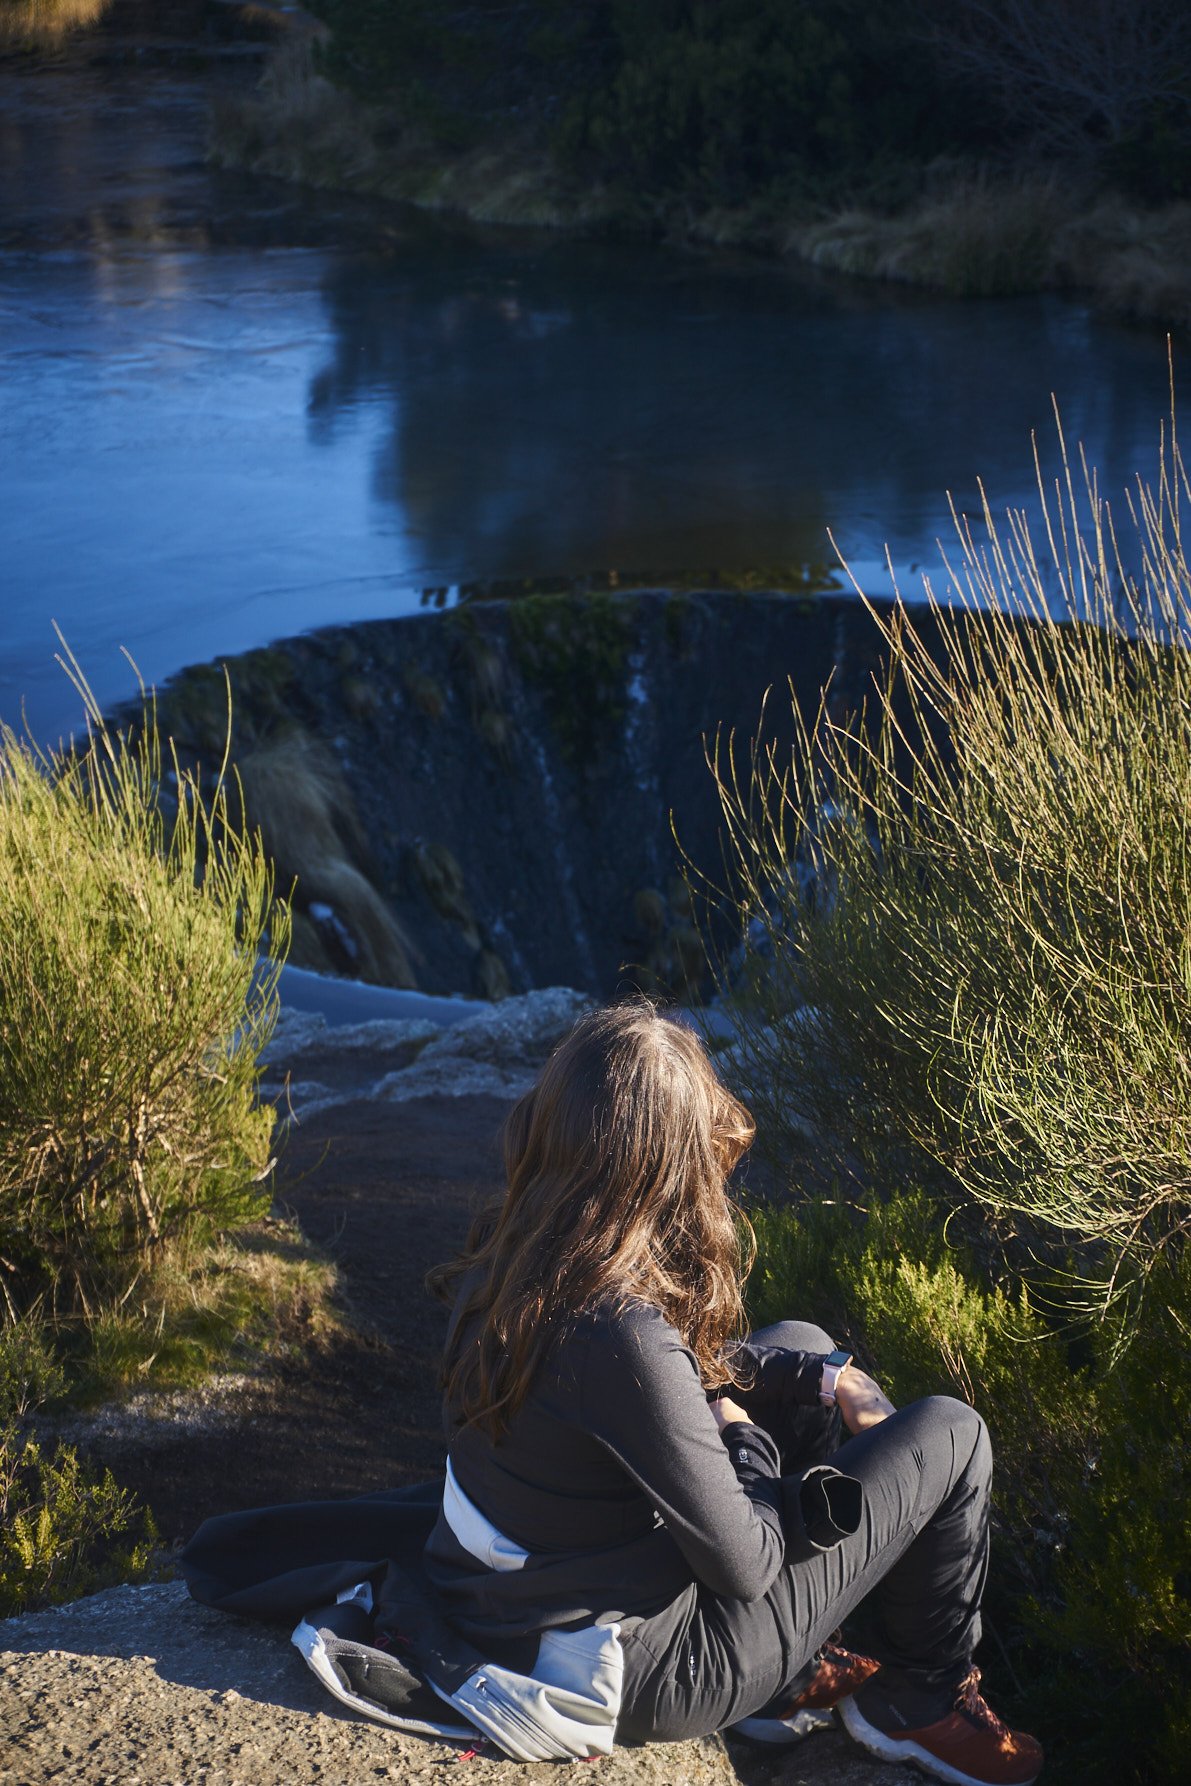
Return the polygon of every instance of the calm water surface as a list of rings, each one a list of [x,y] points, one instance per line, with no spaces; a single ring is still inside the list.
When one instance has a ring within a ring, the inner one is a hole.
[[[981,477],[996,508],[1031,498],[1031,429],[1052,449],[1051,393],[1058,395],[1069,437],[1084,440],[1110,494],[1153,465],[1167,397],[1166,345],[1157,332],[1125,329],[1057,298],[968,303],[841,283],[751,262],[464,229],[300,198],[286,188],[213,174],[201,165],[202,95],[111,77],[65,109],[57,92],[11,74],[0,94],[0,141],[7,168],[0,217],[0,712],[47,739],[77,720],[77,701],[53,661],[56,618],[104,702],[131,690],[123,646],[148,678],[321,624],[414,611],[426,585],[621,568],[655,573],[830,564],[829,526],[866,588],[881,591],[884,546],[912,586],[948,526],[947,491],[971,506]]]

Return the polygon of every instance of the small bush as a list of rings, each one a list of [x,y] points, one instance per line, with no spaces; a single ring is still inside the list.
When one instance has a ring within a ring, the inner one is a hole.
[[[329,1336],[339,1324],[330,1302],[336,1275],[287,1224],[269,1217],[273,1108],[257,1104],[258,1058],[276,1019],[277,975],[288,945],[289,913],[274,904],[272,874],[259,836],[239,820],[243,795],[230,802],[221,778],[209,797],[175,759],[165,774],[153,706],[147,705],[136,731],[109,731],[78,676],[91,723],[86,746],[44,759],[6,730],[0,737],[0,1420],[0,1617],[144,1575],[151,1565],[153,1524],[107,1470],[95,1471],[69,1445],[46,1451],[29,1417],[47,1403],[95,1399],[133,1387],[181,1387],[204,1380],[214,1369]]]
[[[991,1634],[982,1656],[1013,1713],[1058,1747],[1057,1781],[1142,1783],[1177,1776],[1191,1725],[1191,1533],[1186,1516],[1191,1314],[1191,970],[1188,965],[1191,779],[1191,578],[1181,528],[1191,489],[1172,428],[1155,491],[1139,483],[1120,538],[1091,472],[1041,491],[1044,549],[1019,513],[1002,533],[986,507],[980,530],[962,523],[945,606],[875,613],[888,664],[866,708],[797,719],[792,756],[758,738],[745,765],[723,740],[713,756],[723,806],[728,880],[722,896],[742,927],[732,1000],[739,1034],[721,1059],[743,1085],[800,1207],[758,1213],[757,1317],[807,1312],[850,1341],[899,1401],[946,1389],[973,1402],[988,1419],[999,1461]],[[834,1206],[806,1200],[811,1178],[838,1186]]]
[[[1188,1472],[1185,1444],[1191,1389],[1183,1362],[1191,1303],[1191,1274],[1163,1266],[1145,1329],[1122,1362],[1094,1344],[1067,1348],[1017,1291],[995,1285],[970,1250],[948,1246],[936,1201],[918,1192],[875,1203],[865,1213],[844,1202],[752,1211],[760,1252],[748,1300],[757,1324],[791,1315],[814,1319],[850,1345],[901,1405],[929,1393],[954,1394],[976,1405],[989,1422],[994,1448],[994,1555],[981,1660],[998,1707],[1054,1745],[1047,1776],[1081,1786],[1173,1779],[1179,1775],[1191,1712],[1191,1537],[1187,1520]]]
[[[40,1322],[28,1313],[19,1320],[0,1324],[0,1432],[7,1430],[12,1423],[21,1421],[28,1413],[64,1395],[67,1384],[66,1372],[49,1336]]]
[[[1191,978],[1187,958],[1187,913],[1191,906],[1191,653],[1170,641],[1188,637],[1191,579],[1180,526],[1191,488],[1172,433],[1155,493],[1141,485],[1131,498],[1132,540],[1122,545],[1090,471],[1082,500],[1070,471],[1056,493],[1042,489],[1044,546],[1016,514],[1003,534],[987,509],[980,532],[963,523],[948,596],[915,621],[903,607],[876,613],[890,668],[865,712],[801,721],[789,760],[758,742],[745,768],[724,745],[717,760],[730,870],[727,899],[746,924],[738,1009],[770,1135],[800,1136],[809,1118],[823,1156],[872,1184],[919,1181],[968,1211],[982,1211],[987,1244],[1026,1271],[1045,1274],[1066,1309],[1080,1284],[1087,1309],[1134,1323],[1147,1276],[1191,1227]]]
[[[15,1427],[0,1428],[0,1618],[13,1616],[46,1604],[54,1604],[120,1582],[143,1579],[149,1571],[157,1535],[150,1515],[139,1510],[131,1494],[119,1488],[109,1470],[91,1471],[70,1447],[59,1447],[51,1459],[32,1438],[20,1438]]]
[[[74,1448],[58,1445],[50,1458],[27,1429],[29,1416],[66,1393],[68,1376],[41,1324],[32,1317],[0,1326],[0,1619],[121,1581],[143,1578],[149,1570],[157,1535],[150,1515],[140,1512],[132,1496],[119,1488],[109,1471],[95,1472],[80,1460]]]
[[[7,730],[0,738],[0,1278],[10,1319],[36,1307],[42,1318],[91,1318],[127,1294],[164,1251],[245,1223],[268,1208],[273,1110],[256,1102],[257,1058],[275,1019],[277,971],[288,941],[288,915],[273,904],[271,872],[256,836],[230,826],[222,788],[205,804],[195,778],[173,766],[169,812],[163,799],[160,745],[151,707],[137,733],[112,733],[92,706],[89,746],[42,760]],[[257,954],[269,926],[273,960],[261,968]]]
[[[825,9],[778,0],[729,1],[711,9],[614,7],[620,64],[604,93],[576,101],[569,131],[618,179],[658,196],[679,192],[712,204],[741,203],[784,174],[821,172],[825,164],[855,160],[858,118],[846,41]]]

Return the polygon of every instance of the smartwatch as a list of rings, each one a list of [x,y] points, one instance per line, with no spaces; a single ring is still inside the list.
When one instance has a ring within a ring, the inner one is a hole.
[[[852,1354],[844,1350],[837,1348],[826,1357],[823,1364],[819,1390],[819,1401],[825,1406],[833,1408],[836,1404],[836,1384],[841,1373],[852,1361]]]

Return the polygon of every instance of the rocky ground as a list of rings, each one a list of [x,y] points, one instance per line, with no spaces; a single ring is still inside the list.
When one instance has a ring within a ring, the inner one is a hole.
[[[488,1008],[447,1029],[419,1021],[328,1029],[318,1020],[289,1014],[271,1051],[270,1086],[293,1106],[279,1198],[340,1265],[355,1322],[355,1336],[257,1376],[232,1378],[190,1398],[169,1397],[99,1414],[79,1436],[153,1507],[166,1543],[183,1539],[209,1514],[272,1501],[350,1494],[439,1474],[443,1457],[435,1376],[446,1318],[421,1287],[425,1270],[461,1244],[473,1206],[499,1186],[495,1135],[507,1107],[582,1001],[555,990]],[[453,1748],[395,1734],[340,1709],[302,1665],[284,1630],[227,1618],[193,1603],[177,1580],[140,1588],[124,1587],[0,1625],[0,1786],[346,1786],[371,1781],[429,1782],[464,1764],[495,1783],[559,1779],[565,1769],[507,1762],[487,1749],[465,1764]],[[905,1774],[872,1764],[833,1731],[786,1752],[715,1740],[631,1750],[568,1771],[610,1786],[699,1786],[740,1781],[752,1786],[898,1786]]]
[[[376,1781],[421,1786],[456,1776],[495,1786],[582,1780],[600,1786],[795,1786],[905,1786],[905,1772],[869,1763],[837,1732],[820,1733],[793,1750],[767,1753],[717,1739],[617,1750],[611,1758],[569,1765],[511,1763],[488,1749],[465,1761],[456,1747],[401,1735],[356,1717],[337,1705],[304,1667],[282,1631],[225,1617],[191,1602],[180,1582],[139,1588],[122,1587],[56,1610],[0,1624],[0,1786],[335,1786],[367,1786]]]

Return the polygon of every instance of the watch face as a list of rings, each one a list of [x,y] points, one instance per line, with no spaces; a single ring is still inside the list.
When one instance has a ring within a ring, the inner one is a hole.
[[[843,1369],[847,1365],[851,1363],[852,1355],[845,1350],[837,1348],[830,1353],[825,1361],[825,1367],[832,1367],[838,1371]]]

